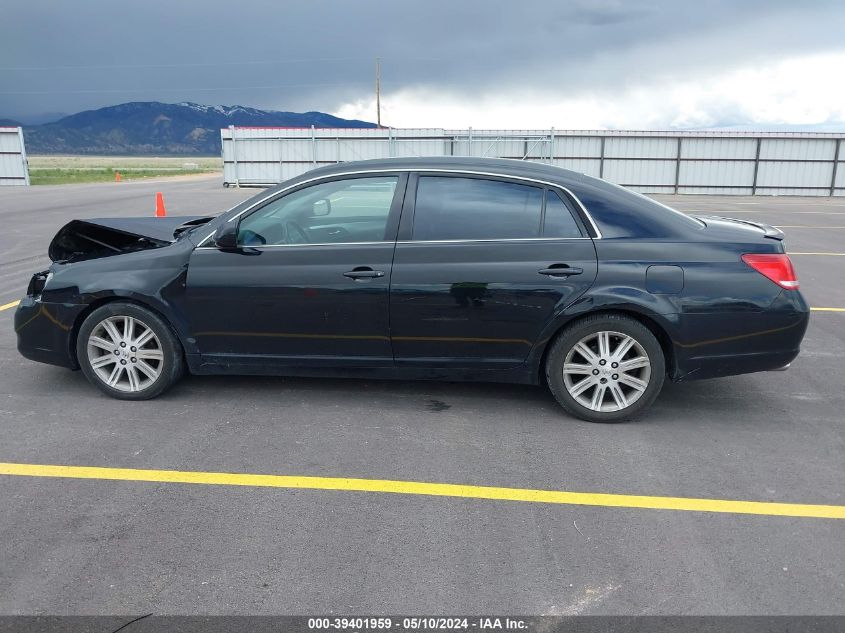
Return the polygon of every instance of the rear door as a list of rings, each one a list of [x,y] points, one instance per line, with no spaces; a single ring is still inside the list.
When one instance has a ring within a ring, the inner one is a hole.
[[[597,269],[595,248],[578,216],[573,213],[565,193],[532,182],[459,174],[418,174],[410,177],[394,259],[390,297],[391,338],[396,365],[493,368],[515,366],[524,362],[546,323],[561,309],[582,295],[595,279]]]

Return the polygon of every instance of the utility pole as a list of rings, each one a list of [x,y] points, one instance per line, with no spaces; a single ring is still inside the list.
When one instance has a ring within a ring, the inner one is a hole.
[[[381,125],[380,108],[380,58],[376,58],[376,98],[377,120],[377,125],[380,129]]]

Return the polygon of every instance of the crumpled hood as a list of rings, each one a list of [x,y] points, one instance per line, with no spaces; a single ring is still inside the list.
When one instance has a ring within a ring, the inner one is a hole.
[[[185,229],[206,223],[213,218],[202,216],[174,216],[167,217],[111,218],[83,220],[73,220],[60,229],[49,245],[48,254],[52,261],[77,261],[97,258],[165,246],[175,241],[180,227]]]

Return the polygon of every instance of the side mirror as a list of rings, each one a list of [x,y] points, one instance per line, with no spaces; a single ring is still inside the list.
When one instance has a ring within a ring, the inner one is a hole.
[[[219,226],[213,235],[213,241],[216,247],[225,250],[237,249],[238,245],[237,246],[238,231],[238,224],[234,222],[226,222]]]
[[[321,199],[314,202],[312,206],[312,217],[326,216],[331,213],[331,204],[330,200],[326,199]]]

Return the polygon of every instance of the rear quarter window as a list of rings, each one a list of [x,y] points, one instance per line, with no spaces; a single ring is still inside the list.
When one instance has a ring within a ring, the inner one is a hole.
[[[557,193],[551,190],[547,190],[546,195],[546,201],[544,217],[543,237],[556,238],[573,238],[582,237],[582,233],[570,210]]]

